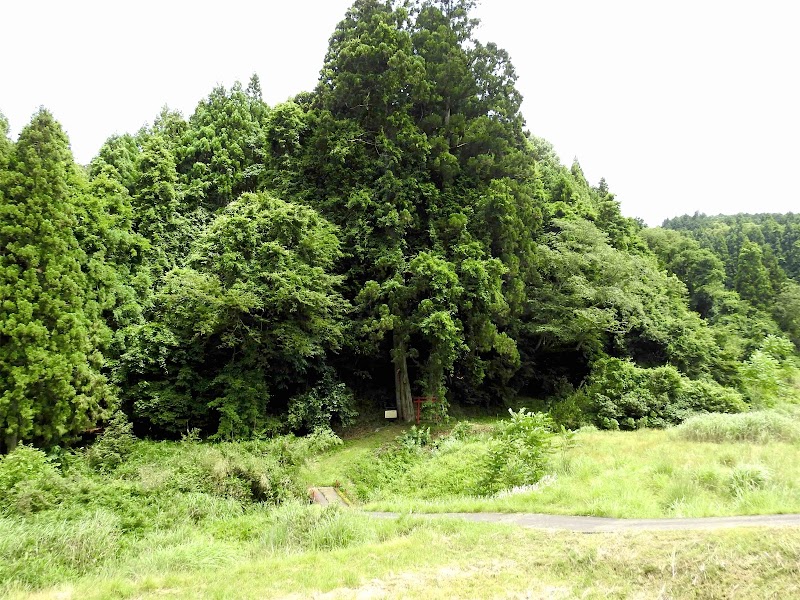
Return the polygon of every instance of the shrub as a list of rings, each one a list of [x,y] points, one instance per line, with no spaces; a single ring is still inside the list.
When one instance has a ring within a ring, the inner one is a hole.
[[[757,350],[751,356],[740,368],[740,377],[744,391],[752,405],[758,407],[769,407],[774,406],[785,387],[782,375],[780,363],[777,359],[763,351]]]
[[[688,407],[697,412],[703,411],[721,413],[739,413],[747,410],[747,405],[742,395],[734,389],[727,388],[712,380],[695,380],[683,379],[681,383],[681,395]]]
[[[317,454],[328,450],[336,446],[342,445],[343,441],[329,428],[323,427],[315,429],[311,434],[302,439],[305,444],[309,454]]]
[[[397,437],[397,442],[402,446],[409,448],[420,448],[431,445],[432,441],[432,437],[430,431],[430,427],[418,427],[415,425],[410,428]]]
[[[554,422],[559,425],[571,430],[576,430],[587,424],[591,417],[589,413],[590,404],[588,396],[582,391],[578,391],[561,398],[558,398],[550,404],[549,413]]]
[[[696,415],[687,420],[675,429],[675,434],[683,439],[700,442],[740,442],[765,443],[774,441],[789,442],[795,442],[800,441],[800,424],[788,417],[772,411],[760,411],[731,415],[715,414]]]
[[[544,475],[548,459],[553,449],[554,435],[554,423],[547,414],[529,412],[523,407],[517,412],[509,409],[510,419],[500,423],[499,430],[493,441],[485,459],[483,476],[479,485],[480,491],[485,494],[492,494],[501,490],[534,483]]]
[[[289,452],[278,444],[260,446],[254,442],[241,444],[225,443],[210,447],[203,458],[202,464],[205,476],[205,483],[212,494],[226,498],[234,499],[244,503],[261,502],[276,504],[302,495],[296,480],[296,470],[305,451],[293,449]]]
[[[358,414],[354,408],[355,400],[352,392],[342,383],[335,383],[326,378],[321,385],[292,399],[289,404],[287,418],[288,425],[295,431],[304,429],[308,431],[323,428],[329,428],[336,422],[342,426],[347,426],[353,423]]]
[[[0,513],[5,515],[18,514],[30,514],[44,510],[56,504],[64,492],[65,483],[58,470],[51,462],[45,453],[30,446],[19,445],[14,451],[0,459]]]
[[[765,338],[760,348],[753,353],[748,360],[739,367],[739,376],[742,390],[752,405],[758,407],[772,407],[788,397],[796,398],[797,392],[791,388],[798,374],[792,343],[786,338],[770,335]]]
[[[111,418],[102,435],[87,451],[87,460],[90,466],[96,470],[103,472],[110,472],[119,466],[131,451],[137,439],[134,435],[132,425],[122,411],[117,411]]]
[[[596,362],[585,388],[574,395],[574,402],[583,402],[587,405],[586,412],[593,414],[595,422],[599,427],[606,429],[636,429],[644,427],[663,427],[682,422],[697,411],[712,411],[739,412],[747,408],[739,392],[724,388],[715,382],[708,380],[690,380],[670,365],[654,368],[641,368],[631,362],[613,358],[606,358]],[[578,398],[582,393],[586,400]]]

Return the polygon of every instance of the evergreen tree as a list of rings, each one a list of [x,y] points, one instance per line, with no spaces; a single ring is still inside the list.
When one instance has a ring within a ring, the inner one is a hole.
[[[95,281],[85,272],[89,266],[86,252],[80,247],[75,231],[79,224],[76,215],[74,176],[75,167],[65,134],[49,112],[41,108],[28,126],[23,129],[12,151],[7,168],[0,175],[0,295],[0,426],[2,430],[2,450],[11,451],[19,441],[31,441],[48,446],[67,440],[94,424],[111,399],[111,390],[101,371],[104,360],[99,348],[108,338],[108,331],[101,317],[101,302],[90,290]]]
[[[763,307],[769,304],[773,295],[773,291],[768,271],[763,262],[763,254],[761,248],[754,242],[748,241],[743,244],[739,253],[734,284],[736,290],[742,298],[750,302],[756,307]]]
[[[269,109],[260,97],[260,86],[256,78],[246,92],[238,82],[228,91],[222,86],[215,88],[207,98],[198,104],[175,151],[178,170],[182,177],[186,192],[185,198],[193,208],[202,207],[212,213],[237,198],[241,193],[258,189],[263,177],[265,159],[264,154],[265,143],[264,130]]]
[[[493,45],[484,46],[471,37],[475,22],[468,17],[472,1],[399,3],[357,0],[333,34],[314,99],[313,132],[309,137],[305,179],[317,189],[306,195],[341,227],[346,245],[353,253],[345,262],[346,280],[356,308],[352,347],[370,362],[369,372],[383,373],[381,354],[391,356],[397,405],[403,419],[412,419],[412,385],[425,394],[445,396],[445,380],[459,368],[473,381],[480,384],[493,357],[512,364],[519,360],[513,341],[498,328],[508,308],[502,289],[509,268],[493,255],[493,246],[509,228],[485,226],[484,214],[500,225],[491,207],[492,198],[520,202],[519,189],[509,185],[493,196],[492,182],[505,177],[527,175],[533,163],[526,156],[515,76],[507,54]]]

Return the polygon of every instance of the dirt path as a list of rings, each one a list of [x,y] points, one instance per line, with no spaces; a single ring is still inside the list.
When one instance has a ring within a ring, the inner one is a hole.
[[[748,527],[800,527],[800,514],[689,518],[637,519],[624,519],[582,516],[568,516],[522,513],[411,513],[414,517],[429,518],[445,517],[462,519],[477,522],[486,522],[508,524],[537,529],[595,533],[629,531],[697,530]],[[367,514],[382,518],[395,518],[402,515],[398,513],[371,512]]]

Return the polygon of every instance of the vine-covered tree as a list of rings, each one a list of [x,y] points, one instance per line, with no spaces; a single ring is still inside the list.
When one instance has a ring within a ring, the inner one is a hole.
[[[330,273],[340,251],[335,228],[312,209],[279,200],[267,194],[244,194],[219,214],[199,236],[184,266],[169,271],[155,298],[155,319],[142,326],[124,359],[129,390],[127,395],[135,416],[155,431],[173,434],[200,426],[224,438],[251,435],[268,427],[270,420],[285,414],[290,398],[325,378],[327,355],[341,346],[343,316],[348,306],[337,290],[341,279]]]

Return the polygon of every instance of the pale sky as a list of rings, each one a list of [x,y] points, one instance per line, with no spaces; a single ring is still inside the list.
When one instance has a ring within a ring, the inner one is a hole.
[[[591,184],[604,177],[619,200],[624,214],[641,218],[652,225],[682,213],[800,212],[800,194],[795,180],[800,163],[800,4],[792,1],[622,0],[484,0],[475,14],[483,21],[477,37],[508,49],[518,73],[527,128],[550,141],[565,164],[577,156]],[[179,1],[3,0],[0,24],[0,109],[10,121],[14,137],[41,104],[50,109],[68,132],[77,161],[87,163],[111,133],[133,132],[153,120],[164,104],[188,116],[216,84],[246,83],[252,73],[260,75],[265,100],[272,105],[315,85],[330,34],[350,4],[350,0],[229,0],[218,3]]]

